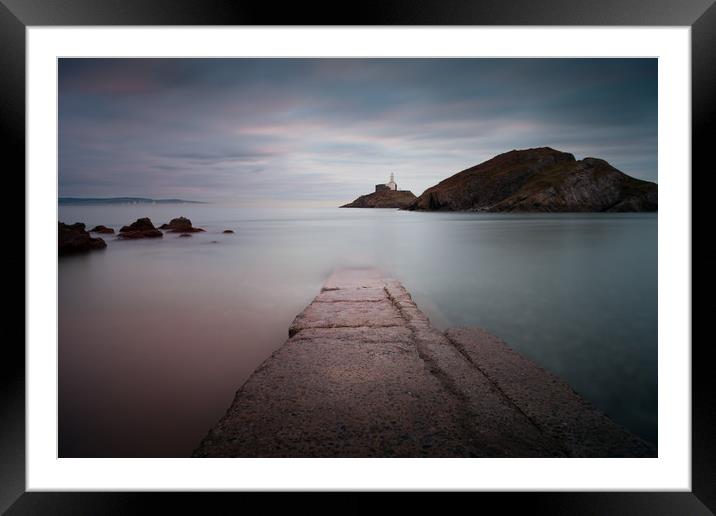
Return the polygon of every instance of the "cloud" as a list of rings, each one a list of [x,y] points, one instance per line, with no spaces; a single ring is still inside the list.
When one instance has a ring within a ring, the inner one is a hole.
[[[251,163],[253,164],[265,162],[266,158],[271,158],[274,154],[263,152],[255,152],[239,153],[230,151],[223,153],[184,152],[164,154],[161,157],[196,165],[212,165],[228,163]]]
[[[400,185],[417,193],[452,174],[510,149],[548,145],[580,156],[602,157],[625,172],[644,179],[657,180],[657,67],[655,59],[61,59],[59,65],[60,195],[139,195],[169,197],[190,192],[201,200],[266,198],[285,199],[348,199],[369,190],[393,170]]]

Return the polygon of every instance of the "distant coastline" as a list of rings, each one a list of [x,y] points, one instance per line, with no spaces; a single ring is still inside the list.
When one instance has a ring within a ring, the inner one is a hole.
[[[57,202],[61,205],[93,205],[116,204],[207,204],[206,202],[190,200],[176,199],[155,199],[139,197],[121,197],[99,198],[87,198],[65,197],[59,197]]]

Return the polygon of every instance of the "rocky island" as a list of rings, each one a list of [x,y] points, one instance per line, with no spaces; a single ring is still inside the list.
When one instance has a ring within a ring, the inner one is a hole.
[[[405,209],[412,205],[418,199],[411,191],[380,191],[361,196],[352,202],[339,207],[344,208],[401,208]]]
[[[394,175],[391,174],[389,182],[385,184],[379,184],[375,186],[375,192],[361,196],[352,202],[341,206],[341,208],[400,208],[405,209],[412,205],[418,198],[410,191],[397,189],[397,185],[394,180]]]
[[[522,150],[512,150],[456,174],[427,189],[407,210],[440,211],[527,212],[657,212],[658,200],[658,188],[656,184],[631,177],[618,170],[602,159],[588,157],[577,161],[574,155],[547,147]]]

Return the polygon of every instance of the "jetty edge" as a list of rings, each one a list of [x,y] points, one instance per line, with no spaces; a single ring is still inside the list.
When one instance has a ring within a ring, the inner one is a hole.
[[[609,419],[571,389],[568,384],[508,347],[502,340],[479,328],[449,329],[444,334],[433,327],[398,280],[383,277],[377,269],[338,269],[328,279],[318,295],[291,323],[288,341],[259,366],[238,391],[229,409],[194,451],[192,457],[657,457],[656,448]]]

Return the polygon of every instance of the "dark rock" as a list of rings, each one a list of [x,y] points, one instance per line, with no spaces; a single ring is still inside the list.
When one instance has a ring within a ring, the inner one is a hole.
[[[133,223],[128,226],[123,226],[120,230],[120,232],[136,231],[151,230],[156,229],[150,219],[145,217],[146,218],[139,218]]]
[[[119,232],[118,238],[125,239],[156,238],[164,236],[162,232],[155,228],[153,224],[149,218],[141,218],[128,226],[123,226]]]
[[[510,212],[597,212],[658,211],[658,188],[656,184],[631,177],[616,169],[603,160],[589,157],[579,161],[571,154],[545,147],[523,150],[514,150],[497,156],[487,161],[453,175],[425,191],[408,209],[415,210]]]
[[[81,223],[77,223],[70,225],[58,222],[58,251],[59,255],[63,255],[89,251],[96,249],[102,249],[106,247],[106,242],[101,238],[91,237],[89,233],[85,229],[85,225]]]
[[[222,232],[224,234],[234,234],[234,231],[229,229],[227,229]]]
[[[114,234],[114,229],[102,225],[98,225],[89,231],[93,232],[105,234]]]
[[[173,218],[168,224],[161,224],[160,229],[168,230],[170,232],[178,233],[201,232],[206,231],[201,228],[197,228],[193,227],[190,219],[183,217]]]
[[[118,234],[118,238],[123,239],[131,239],[154,238],[158,238],[163,237],[162,232],[156,229],[153,230],[135,231],[126,232]]]
[[[402,190],[379,190],[373,193],[361,196],[351,203],[341,206],[341,208],[406,208],[412,205],[417,199],[413,192]]]
[[[188,233],[182,233],[177,237],[180,238],[192,237],[192,235]]]

